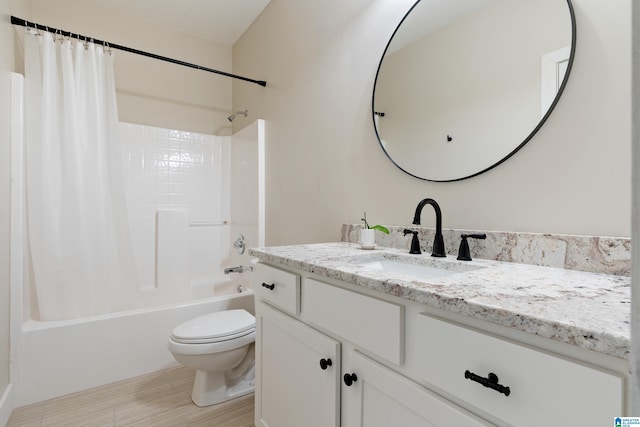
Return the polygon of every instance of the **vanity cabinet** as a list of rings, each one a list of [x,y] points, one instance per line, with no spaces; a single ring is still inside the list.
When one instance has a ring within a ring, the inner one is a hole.
[[[288,313],[295,316],[299,314],[300,302],[300,275],[295,273],[272,267],[262,264],[258,264],[254,267],[253,284],[253,288],[258,298],[267,301],[271,304]]]
[[[301,312],[303,319],[312,325],[338,337],[343,341],[347,341],[364,350],[396,365],[402,365],[404,357],[404,306],[353,292],[320,281],[305,277],[302,285]]]
[[[340,416],[340,343],[314,330],[264,303],[256,303],[257,322],[256,353],[257,360],[256,383],[256,426],[273,427],[297,427],[301,426],[318,427],[339,426]]]
[[[255,420],[256,426],[271,427],[355,426],[370,427],[396,425],[407,426],[488,426],[489,424],[361,353],[360,349],[376,356],[393,367],[402,365],[404,357],[404,306],[357,293],[307,277],[301,279],[300,275],[263,264],[257,264],[254,276],[254,287],[256,294],[256,387]],[[349,369],[341,367],[345,360]]]
[[[356,375],[357,380],[351,382],[350,386],[343,387],[342,404],[342,425],[350,427],[387,427],[391,426],[414,427],[441,426],[465,426],[472,427],[489,426],[490,424],[402,376],[363,355],[356,350],[351,350],[345,360],[344,367],[345,375]]]
[[[491,414],[508,425],[537,427],[547,425],[603,426],[611,424],[614,417],[623,414],[624,381],[619,375],[487,334],[458,324],[443,320],[425,313],[420,313],[414,317],[416,324],[416,337],[413,348],[416,353],[415,359],[430,362],[416,364],[416,371],[420,382],[434,386],[462,400],[470,406]]]
[[[300,275],[262,264],[256,264],[253,285],[256,295],[256,384],[255,425],[261,427],[331,427],[340,425],[340,343],[291,317],[299,314]]]
[[[253,276],[256,295],[256,426],[274,427],[325,426],[362,427],[483,426],[608,425],[614,417],[624,415],[624,375],[585,363],[551,351],[509,339],[437,316],[425,305],[373,292],[339,281],[304,272],[290,271],[259,263]]]

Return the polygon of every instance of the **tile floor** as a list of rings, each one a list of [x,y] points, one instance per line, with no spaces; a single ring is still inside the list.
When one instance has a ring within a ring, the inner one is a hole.
[[[253,427],[254,398],[252,394],[213,406],[200,408],[193,404],[190,397],[195,372],[188,368],[176,367],[123,381],[26,406],[14,410],[6,427],[66,426],[71,427],[105,427],[110,426],[179,427],[203,426],[222,427]]]

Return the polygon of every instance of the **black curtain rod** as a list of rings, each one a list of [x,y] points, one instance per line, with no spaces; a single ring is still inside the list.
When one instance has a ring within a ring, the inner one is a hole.
[[[63,36],[104,45],[108,47],[160,60],[180,65],[221,75],[257,84],[262,86],[266,86],[266,81],[256,80],[241,76],[217,70],[170,58],[108,42],[81,35],[31,22],[25,20],[11,15],[11,24],[21,26],[35,28],[35,29],[63,35]]]

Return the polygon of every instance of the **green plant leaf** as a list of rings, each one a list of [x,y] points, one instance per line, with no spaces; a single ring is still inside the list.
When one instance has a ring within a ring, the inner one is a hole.
[[[370,229],[374,229],[382,232],[386,234],[388,234],[390,233],[388,229],[385,227],[381,225],[376,225],[371,227],[370,228]]]
[[[364,222],[365,229],[373,229],[378,230],[386,234],[390,234],[389,230],[385,227],[381,225],[370,226],[367,221],[366,216],[366,212],[364,212],[363,216],[364,217],[360,220]]]

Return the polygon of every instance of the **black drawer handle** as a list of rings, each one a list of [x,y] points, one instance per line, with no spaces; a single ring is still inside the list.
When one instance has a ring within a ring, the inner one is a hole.
[[[505,395],[505,396],[509,396],[511,392],[509,387],[499,384],[499,379],[497,375],[493,373],[489,373],[488,378],[484,378],[467,370],[465,372],[465,378],[477,382],[485,387],[487,387],[497,391]]]
[[[357,381],[357,377],[355,373],[349,374],[350,373],[346,373],[343,378],[346,386],[350,386],[355,382]]]
[[[267,285],[269,284],[263,282],[262,285],[262,287],[266,288],[270,290],[274,290],[275,286],[275,285],[273,282],[271,285]]]
[[[320,366],[322,370],[326,370],[329,366],[332,366],[332,360],[329,358],[325,359],[324,358],[320,359]]]

